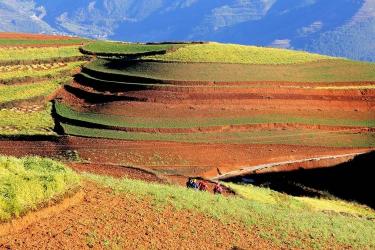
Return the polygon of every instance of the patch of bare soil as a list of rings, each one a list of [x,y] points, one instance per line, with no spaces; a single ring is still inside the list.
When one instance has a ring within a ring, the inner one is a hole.
[[[82,87],[76,82],[69,91],[62,91],[61,97],[65,103],[78,107],[82,105],[87,106],[91,105],[102,106],[106,106],[110,105],[113,109],[108,109],[110,113],[120,112],[116,108],[116,102],[121,108],[123,103],[131,103],[138,102],[147,107],[154,106],[158,104],[163,105],[166,107],[179,105],[203,107],[208,106],[226,108],[237,106],[240,111],[244,106],[248,109],[259,109],[272,111],[308,110],[337,111],[339,110],[348,112],[357,111],[367,112],[375,109],[375,102],[374,91],[349,90],[337,91],[309,91],[291,89],[282,90],[271,90],[268,92],[263,89],[253,89],[247,90],[242,89],[232,92],[225,89],[211,93],[203,91],[195,92],[182,92],[151,90],[131,91],[124,92],[123,94],[113,94],[110,92],[99,92],[86,87]],[[144,114],[147,117],[148,112]]]
[[[130,141],[73,137],[68,136],[49,141],[43,140],[33,140],[35,141],[23,140],[14,141],[8,140],[0,140],[0,154],[5,154],[17,156],[34,155],[38,155],[50,157],[69,155],[72,151],[76,151],[81,159],[100,164],[119,164],[127,166],[138,166],[156,171],[163,174],[175,174],[187,176],[196,176],[213,177],[219,174],[239,169],[248,166],[291,160],[296,160],[331,155],[335,155],[362,152],[367,149],[359,148],[338,148],[285,145],[254,145],[232,144],[197,144],[166,142]]]
[[[260,232],[256,227],[249,229],[235,222],[224,224],[204,215],[188,211],[178,211],[171,207],[164,209],[156,209],[148,199],[144,198],[140,199],[130,195],[119,195],[109,189],[100,187],[92,183],[86,183],[83,188],[85,193],[84,201],[48,218],[38,221],[22,230],[0,238],[0,248],[9,249],[110,249],[202,249],[275,249],[272,243],[263,239],[259,236]]]
[[[23,33],[7,32],[3,32],[1,33],[0,34],[0,39],[20,39],[41,40],[67,40],[72,39],[72,37],[66,36],[55,35],[37,34]]]
[[[109,176],[117,178],[123,178],[136,179],[145,181],[150,182],[163,183],[167,182],[164,179],[149,171],[140,168],[121,166],[117,165],[103,164],[81,163],[69,163],[68,166],[79,172],[85,172]]]

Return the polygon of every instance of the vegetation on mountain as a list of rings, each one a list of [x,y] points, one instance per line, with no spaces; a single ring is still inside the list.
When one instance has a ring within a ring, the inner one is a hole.
[[[52,104],[47,104],[46,106],[34,111],[32,106],[29,110],[17,108],[9,109],[0,109],[0,136],[11,136],[28,135],[32,136],[47,135],[57,135],[53,130],[55,125],[54,121],[51,116],[52,108]]]
[[[193,63],[197,62],[210,63],[227,63],[250,64],[266,64],[270,65],[287,64],[294,64],[312,62],[320,60],[332,59],[331,57],[299,51],[281,49],[269,48],[231,44],[210,43],[206,44],[188,45],[178,49],[176,51],[170,52],[164,55],[160,55],[145,57],[145,59],[149,59],[165,61],[180,62],[186,62]]]
[[[375,135],[373,132],[363,133],[339,131],[338,132],[326,131],[317,131],[296,129],[290,130],[280,130],[276,129],[262,130],[257,130],[242,132],[215,132],[207,133],[203,132],[185,133],[156,133],[134,132],[128,132],[105,129],[92,128],[62,123],[61,124],[66,134],[70,135],[95,138],[101,138],[136,141],[166,141],[171,142],[225,144],[249,144],[288,145],[322,146],[331,147],[375,147]]]
[[[106,41],[97,41],[88,44],[82,47],[81,52],[89,54],[107,56],[128,56],[141,55],[166,53],[167,51],[178,48],[183,44],[143,44],[129,43],[125,43]]]
[[[329,245],[348,245],[361,248],[375,246],[375,242],[372,236],[375,232],[374,223],[370,220],[354,216],[345,216],[336,211],[324,212],[314,209],[305,203],[291,197],[282,195],[274,192],[270,195],[267,190],[248,187],[251,191],[254,198],[250,200],[237,197],[214,196],[208,193],[195,191],[173,186],[147,183],[141,181],[125,179],[121,180],[89,174],[84,174],[86,178],[97,182],[125,195],[135,195],[141,199],[145,198],[149,199],[153,205],[161,209],[171,205],[179,210],[200,212],[225,223],[241,222],[251,230],[254,226],[260,230],[262,238],[268,239],[278,245],[282,245],[286,242],[293,247],[299,248],[310,247],[323,248]],[[370,210],[352,205],[356,212],[362,213],[371,218],[375,216]],[[268,201],[275,198],[278,200],[274,203]],[[264,196],[270,197],[265,200]]]
[[[16,60],[38,60],[43,59],[60,58],[64,58],[81,56],[81,54],[76,46],[65,46],[63,47],[58,47],[36,48],[21,48],[23,49],[15,48],[0,48],[0,62],[10,62]]]
[[[37,209],[42,203],[47,202],[53,198],[57,198],[64,195],[68,192],[78,188],[80,184],[80,178],[77,174],[60,163],[49,159],[37,157],[28,157],[19,159],[12,157],[0,156],[0,188],[1,192],[0,199],[0,221],[6,221],[22,215],[31,210]]]
[[[2,66],[5,68],[7,67],[11,69],[9,71],[1,72],[0,79],[0,83],[5,84],[11,84],[15,82],[20,82],[31,81],[35,79],[39,80],[42,79],[50,79],[52,80],[59,77],[64,77],[72,75],[72,71],[80,67],[84,63],[82,60],[77,62],[71,62],[66,64],[62,63],[46,64],[19,65],[13,66],[15,65],[9,66]],[[12,70],[13,67],[16,70]]]
[[[83,71],[92,77],[105,80],[129,82],[132,77],[146,78],[137,81],[154,82],[171,80],[179,81],[238,82],[275,81],[280,82],[351,82],[365,81],[375,81],[375,64],[351,61],[338,59],[332,60],[325,60],[307,63],[275,65],[245,64],[205,63],[181,63],[177,62],[173,63],[155,62],[134,61],[130,63],[118,61],[112,61],[100,59],[92,62],[85,66]]]
[[[102,125],[118,127],[137,128],[200,128],[218,126],[254,124],[268,123],[272,124],[283,123],[294,123],[310,125],[354,126],[375,127],[375,120],[370,119],[366,120],[361,120],[313,117],[300,117],[277,114],[269,114],[249,116],[229,117],[198,117],[180,118],[182,117],[170,118],[162,118],[130,117],[117,115],[113,115],[91,112],[79,112],[64,104],[56,101],[55,106],[57,114],[65,118],[72,120],[91,123],[93,126],[98,125],[98,126]]]
[[[61,46],[62,45],[79,45],[89,41],[86,39],[76,38],[68,39],[64,39],[56,40],[58,39],[47,40],[49,39],[43,40],[39,39],[35,40],[31,39],[17,39],[1,38],[0,36],[0,47],[3,46],[13,47],[20,46],[47,45],[53,46],[57,45]]]

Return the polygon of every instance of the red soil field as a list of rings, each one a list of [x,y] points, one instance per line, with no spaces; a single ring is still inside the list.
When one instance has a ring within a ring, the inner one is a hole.
[[[122,93],[98,92],[89,87],[84,87],[76,82],[71,89],[61,91],[59,97],[63,99],[65,103],[76,106],[78,108],[86,104],[101,104],[97,106],[107,106],[106,112],[114,113],[118,110],[126,110],[123,105],[129,105],[129,102],[140,102],[148,105],[150,103],[157,103],[171,106],[180,104],[187,105],[196,105],[209,106],[213,109],[219,106],[222,110],[229,106],[237,105],[238,109],[260,109],[294,110],[296,109],[314,110],[366,111],[374,111],[375,107],[375,90],[370,89],[364,90],[321,90],[290,88],[207,88],[201,89],[200,87],[182,88],[177,88],[179,91],[151,90],[127,91]],[[147,117],[148,113],[143,113],[144,117]]]
[[[118,165],[102,164],[80,163],[68,163],[69,167],[79,172],[85,172],[97,174],[102,175],[111,176],[115,178],[120,178],[137,179],[149,182],[166,183],[166,180],[149,171],[138,168],[134,168],[123,166]]]
[[[260,231],[255,227],[250,229],[236,223],[225,224],[201,214],[178,210],[168,206],[165,210],[156,210],[147,198],[137,198],[131,195],[123,195],[115,194],[112,190],[101,187],[87,181],[83,186],[84,198],[81,202],[63,210],[58,205],[50,208],[49,217],[37,221],[22,229],[23,220],[14,222],[14,228],[20,223],[19,230],[11,234],[0,238],[0,249],[36,249],[42,246],[48,249],[104,249],[109,240],[110,248],[132,249],[136,248],[157,249],[197,248],[212,249],[277,249],[274,245],[260,237]],[[55,208],[56,213],[52,212]]]
[[[24,33],[4,32],[3,32],[0,32],[0,39],[16,39],[21,40],[25,39],[36,40],[68,40],[73,38],[73,37],[57,35],[36,34]]]
[[[53,157],[64,154],[68,151],[76,150],[81,159],[97,164],[117,164],[135,166],[153,170],[163,174],[176,174],[186,176],[196,176],[213,177],[219,174],[239,169],[248,166],[290,160],[296,160],[321,156],[345,154],[349,153],[362,152],[367,149],[359,148],[340,148],[276,145],[251,145],[229,144],[196,144],[165,142],[137,142],[117,140],[97,139],[74,137],[67,137],[54,141],[18,141],[0,140],[0,154],[6,154],[15,156],[38,155]]]

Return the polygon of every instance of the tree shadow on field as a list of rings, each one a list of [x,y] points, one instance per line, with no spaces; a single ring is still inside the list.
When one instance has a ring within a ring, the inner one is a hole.
[[[245,176],[231,178],[225,181],[239,182],[243,181],[244,177],[254,180],[254,185],[265,186],[277,191],[286,193],[295,196],[331,197],[332,196],[350,201],[354,201],[368,206],[375,209],[375,197],[374,193],[375,187],[374,171],[375,165],[375,151],[373,151],[356,157],[352,160],[328,168],[308,169],[301,169],[293,171],[257,174],[253,174]]]

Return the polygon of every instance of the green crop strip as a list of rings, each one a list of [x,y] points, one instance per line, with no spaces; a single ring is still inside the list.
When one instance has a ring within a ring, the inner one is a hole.
[[[246,81],[250,82],[261,81],[275,81],[304,83],[305,82],[348,82],[375,81],[375,63],[356,62],[347,60],[337,59],[333,60],[326,60],[314,62],[294,64],[267,65],[245,64],[231,64],[217,63],[213,64],[203,63],[169,63],[136,61],[131,64],[118,64],[105,60],[97,60],[85,66],[87,68],[93,71],[90,75],[95,78],[95,72],[108,74],[105,80],[111,81],[114,77],[109,74],[115,74],[119,76],[124,76],[124,81],[126,81],[126,76],[133,76],[144,77],[159,80],[198,81],[237,82]]]
[[[65,47],[53,48],[47,47],[49,48],[24,48],[20,49],[10,48],[0,48],[0,62],[12,61],[17,60],[35,60],[55,58],[59,58],[74,57],[82,55],[79,51],[77,46],[67,46]]]
[[[375,119],[367,120],[335,119],[315,117],[315,118],[296,117],[276,114],[256,115],[249,117],[240,117],[196,118],[178,118],[174,119],[170,118],[149,118],[127,117],[121,116],[100,114],[96,113],[78,112],[61,103],[56,103],[56,110],[58,114],[66,118],[103,125],[111,126],[135,128],[191,128],[235,125],[260,124],[269,123],[290,123],[312,125],[348,126],[375,127]]]
[[[79,67],[80,66],[85,62],[73,62],[71,63],[67,63],[67,65],[61,67],[57,67],[49,69],[36,70],[31,67],[31,66],[26,70],[19,70],[7,72],[1,72],[0,78],[0,82],[1,80],[5,81],[10,80],[16,78],[21,78],[28,77],[26,78],[39,77],[44,77],[51,78],[55,75],[65,71],[69,71]]]
[[[361,133],[361,134],[349,132],[316,131],[308,130],[265,130],[245,132],[197,133],[154,133],[128,132],[100,129],[95,129],[65,124],[62,125],[66,134],[87,137],[116,139],[138,141],[166,141],[177,142],[200,143],[213,143],[226,144],[230,143],[235,144],[275,144],[296,145],[319,146],[342,147],[375,147],[375,133]]]
[[[141,44],[123,43],[104,41],[99,41],[91,43],[83,46],[83,50],[87,51],[94,54],[103,54],[125,55],[130,55],[146,53],[155,52],[165,52],[176,47],[179,47],[183,45],[167,44],[153,44],[151,45]]]
[[[360,249],[375,248],[375,226],[373,222],[360,217],[344,216],[337,213],[325,213],[312,210],[302,202],[294,201],[292,197],[288,199],[277,199],[275,204],[271,204],[262,200],[250,200],[237,197],[231,197],[215,196],[208,193],[195,191],[169,185],[153,184],[135,180],[125,179],[121,180],[89,174],[83,175],[90,180],[95,181],[124,195],[132,195],[140,199],[144,198],[147,202],[151,201],[154,206],[160,209],[170,206],[183,211],[195,211],[209,216],[224,223],[230,223],[237,222],[242,223],[252,230],[254,226],[261,232],[261,236],[283,246],[285,243],[288,248],[318,248],[322,249],[342,244]],[[255,189],[253,193],[263,196],[266,191]]]
[[[0,103],[4,103],[19,100],[25,100],[33,98],[33,97],[46,96],[50,94],[54,91],[60,86],[59,83],[63,80],[59,79],[60,80],[48,81],[44,82],[22,85],[0,86],[0,92],[1,94],[0,99]]]
[[[48,104],[44,110],[33,112],[29,112],[17,110],[7,109],[0,109],[0,136],[19,135],[55,135],[55,132],[53,130],[55,124],[52,118],[51,113],[52,105]]]
[[[248,46],[231,44],[210,43],[206,44],[188,45],[177,50],[163,55],[157,55],[144,58],[149,59],[165,61],[182,62],[192,62],[215,63],[230,63],[253,64],[293,64],[310,62],[320,60],[330,59],[333,57],[324,56],[305,52],[281,49],[256,47],[254,46]]]
[[[67,192],[78,188],[80,184],[80,178],[76,173],[66,167],[61,163],[48,159],[36,157],[30,157],[18,159],[13,157],[0,156],[0,221],[6,221],[19,216],[30,210],[36,209],[42,203],[50,200],[55,197],[64,195]]]

